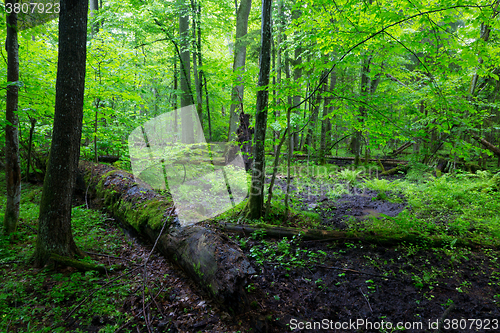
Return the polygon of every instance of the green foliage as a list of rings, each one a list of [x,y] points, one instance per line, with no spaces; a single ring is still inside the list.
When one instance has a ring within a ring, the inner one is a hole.
[[[55,332],[64,331],[65,318],[71,310],[75,310],[70,318],[82,327],[90,326],[92,318],[97,314],[102,317],[112,318],[118,324],[115,329],[129,319],[129,315],[118,310],[123,304],[123,299],[130,294],[130,290],[142,284],[130,280],[123,283],[119,280],[105,288],[100,287],[115,277],[103,277],[92,271],[84,273],[68,270],[60,274],[46,269],[40,270],[31,268],[30,259],[33,253],[36,239],[38,208],[41,192],[39,187],[23,183],[20,215],[21,221],[18,232],[8,237],[0,234],[0,272],[3,278],[0,284],[0,331],[15,329],[20,332]],[[72,209],[72,225],[75,241],[82,250],[102,253],[117,254],[122,247],[123,235],[110,232],[106,227],[107,219],[102,213],[79,206]],[[0,172],[0,208],[4,203],[4,174]],[[91,298],[86,299],[91,291],[96,291]]]
[[[250,248],[250,257],[256,260],[258,264],[266,263],[276,265],[286,270],[289,270],[295,267],[304,267],[324,262],[328,254],[323,251],[313,251],[305,249],[301,249],[299,246],[300,242],[300,237],[293,236],[290,240],[286,238],[276,241],[270,242],[262,239]]]
[[[361,170],[355,170],[347,169],[348,168],[341,170],[338,175],[338,179],[344,180],[351,186],[353,186],[357,184],[359,178],[361,178],[361,174],[364,172]]]

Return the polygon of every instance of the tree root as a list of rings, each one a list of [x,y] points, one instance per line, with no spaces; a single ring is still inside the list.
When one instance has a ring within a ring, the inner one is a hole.
[[[81,271],[96,271],[102,274],[106,274],[106,272],[112,271],[123,270],[125,267],[122,265],[115,265],[108,267],[101,264],[96,264],[85,262],[79,260],[61,256],[54,253],[53,252],[50,256],[51,259],[57,263],[64,264],[62,265],[73,267]]]

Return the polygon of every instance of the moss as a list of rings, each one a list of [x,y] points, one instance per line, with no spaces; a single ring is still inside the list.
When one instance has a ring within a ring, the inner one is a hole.
[[[157,230],[161,228],[166,220],[165,211],[173,206],[171,198],[165,197],[157,197],[151,200],[147,200],[142,202],[132,202],[124,199],[125,189],[122,185],[111,184],[104,186],[105,182],[116,176],[120,176],[119,170],[112,170],[100,177],[96,187],[96,194],[103,199],[104,203],[114,214],[139,232],[147,225],[153,230]],[[122,184],[127,187],[127,181]]]
[[[164,214],[166,210],[172,206],[172,201],[170,200],[162,199],[158,198],[158,199],[150,201],[144,204],[140,208],[140,213],[141,219],[145,219],[149,227],[154,230],[160,229],[163,225],[165,220]]]

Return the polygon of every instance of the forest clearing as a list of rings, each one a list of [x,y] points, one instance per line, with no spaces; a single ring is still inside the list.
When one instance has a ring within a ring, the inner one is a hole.
[[[6,0],[2,7],[2,75],[6,78],[0,101],[0,124],[5,130],[0,139],[0,271],[0,332],[492,332],[500,330],[500,214],[499,7],[500,1],[375,1],[243,0],[238,1],[74,0]]]

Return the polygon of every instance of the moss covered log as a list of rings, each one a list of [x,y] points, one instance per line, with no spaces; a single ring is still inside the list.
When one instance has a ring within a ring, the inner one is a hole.
[[[109,211],[127,227],[135,229],[139,234],[146,237],[153,243],[158,239],[157,247],[166,258],[177,264],[190,276],[192,280],[211,295],[216,302],[233,312],[243,312],[247,305],[245,286],[249,276],[256,273],[240,248],[233,242],[226,238],[221,237],[213,231],[199,225],[193,225],[181,227],[176,216],[174,204],[170,196],[166,195],[161,195],[151,189],[144,183],[136,180],[132,174],[106,165],[85,162],[80,164],[80,171],[83,176],[85,186],[96,196],[102,199]],[[162,235],[158,238],[164,223],[165,227]]]
[[[344,241],[356,242],[360,241],[365,243],[391,247],[405,243],[420,244],[424,244],[429,247],[443,247],[452,245],[457,247],[484,248],[485,245],[479,243],[472,239],[464,238],[457,238],[450,236],[434,236],[411,233],[400,234],[396,233],[374,232],[325,230],[282,227],[262,223],[253,225],[223,223],[222,227],[225,231],[247,235],[257,231],[263,232],[265,237],[276,238],[291,238],[300,235],[304,241]],[[499,246],[498,243],[493,243],[487,246],[498,250]]]

